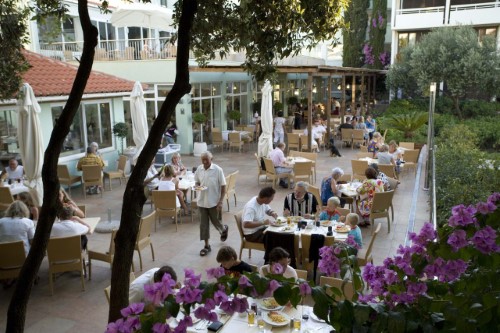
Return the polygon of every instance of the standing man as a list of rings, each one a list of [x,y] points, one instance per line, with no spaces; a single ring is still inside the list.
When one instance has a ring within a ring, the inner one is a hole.
[[[263,243],[264,235],[264,231],[271,222],[265,215],[277,218],[277,214],[269,205],[273,200],[276,191],[271,187],[265,187],[260,191],[258,196],[253,197],[244,207],[242,215],[242,229],[246,240],[253,242]]]
[[[301,216],[307,219],[313,218],[317,211],[318,202],[313,194],[307,191],[308,187],[307,183],[300,181],[295,184],[294,191],[286,196],[284,202],[284,216]]]
[[[284,155],[284,151],[286,147],[285,143],[281,142],[277,144],[276,148],[272,150],[269,154],[269,158],[270,158],[275,168],[276,173],[279,174],[290,173],[294,170],[291,168],[286,166],[286,160]],[[288,184],[281,177],[278,185],[284,188],[288,188]]]
[[[200,240],[205,241],[205,246],[200,252],[200,256],[205,256],[211,251],[211,247],[209,243],[210,233],[210,227],[209,220],[221,234],[220,238],[223,243],[228,237],[228,226],[221,224],[218,217],[221,212],[223,200],[226,190],[226,183],[222,168],[212,162],[213,155],[208,151],[201,154],[201,160],[202,164],[197,169],[195,173],[195,181],[197,186],[207,187],[199,193],[198,206],[200,213]]]

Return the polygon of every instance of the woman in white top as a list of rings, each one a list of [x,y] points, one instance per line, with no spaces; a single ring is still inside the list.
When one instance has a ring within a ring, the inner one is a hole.
[[[58,215],[59,217],[59,221],[54,223],[51,233],[50,237],[53,238],[67,237],[79,235],[84,235],[88,234],[90,230],[90,226],[81,218],[74,215],[74,209],[69,206],[64,206],[61,210]],[[82,249],[86,246],[82,238]],[[85,242],[86,244],[86,237]]]
[[[287,119],[283,118],[283,112],[279,111],[276,118],[274,120],[274,143],[283,142],[284,142],[284,134],[285,132],[284,127],[284,123],[285,125]]]
[[[175,177],[175,172],[172,165],[166,165],[163,170],[161,179],[158,186],[158,190],[164,191],[175,190],[177,195],[176,200],[176,207],[182,207],[186,215],[189,214],[189,210],[184,200],[184,195],[182,191],[178,189],[178,181]]]
[[[5,217],[0,219],[0,243],[4,243],[13,242],[21,240],[24,244],[25,254],[28,254],[30,247],[31,240],[33,239],[35,230],[33,221],[27,218],[29,215],[29,209],[22,201],[14,201],[8,208],[5,213]]]
[[[259,267],[259,273],[261,276],[265,276],[269,274],[281,275],[286,278],[292,278],[297,281],[298,277],[294,268],[289,265],[290,256],[288,252],[284,249],[280,247],[276,247],[269,252],[269,264]]]

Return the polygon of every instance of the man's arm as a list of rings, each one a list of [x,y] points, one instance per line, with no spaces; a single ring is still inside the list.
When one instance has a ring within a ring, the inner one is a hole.
[[[254,210],[249,208],[243,212],[242,219],[243,219],[242,226],[245,228],[256,228],[264,225],[268,225],[270,224],[270,220],[266,219],[267,220],[260,221],[256,220],[256,215]]]
[[[217,206],[218,209],[222,209],[223,201],[226,191],[226,185],[221,185],[221,187],[220,192],[221,192],[219,200]]]

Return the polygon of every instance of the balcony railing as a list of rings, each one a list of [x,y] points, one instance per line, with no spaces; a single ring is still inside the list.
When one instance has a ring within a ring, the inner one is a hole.
[[[492,2],[476,4],[458,5],[454,5],[450,6],[450,11],[452,12],[457,11],[474,10],[483,9],[500,8],[500,2],[496,1],[498,2]]]
[[[405,9],[401,9],[397,10],[397,15],[416,14],[431,13],[435,13],[444,12],[445,7],[443,6],[440,6],[436,7],[416,8]]]

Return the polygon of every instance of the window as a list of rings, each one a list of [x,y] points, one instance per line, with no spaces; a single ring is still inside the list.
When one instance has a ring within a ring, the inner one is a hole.
[[[489,27],[487,28],[476,28],[476,29],[478,33],[479,41],[482,41],[486,36],[490,36],[492,38],[496,39],[497,33],[497,29],[493,27]]]
[[[192,84],[191,106],[193,114],[199,112],[205,114],[207,118],[207,124],[203,128],[204,131],[203,136],[203,140],[207,142],[211,140],[209,133],[212,127],[217,127],[221,128],[222,123],[221,118],[221,98],[220,94],[221,90],[221,84],[216,82],[211,83],[207,82],[205,83],[198,83]],[[196,142],[200,141],[201,137],[198,124],[193,123],[193,140]]]
[[[81,105],[76,114],[70,127],[69,133],[64,142],[63,147],[61,152],[61,156],[66,156],[83,153],[88,145],[92,142],[97,142],[100,149],[112,147],[112,131],[110,109],[110,102],[93,103],[85,103]],[[55,125],[63,110],[63,106],[54,106],[51,108],[53,124]]]
[[[0,150],[2,153],[2,155],[7,155],[7,160],[16,156],[8,156],[8,155],[13,154],[17,154],[19,151],[18,141],[17,137],[18,119],[17,110],[9,109],[0,109]]]
[[[399,33],[398,36],[398,50],[400,50],[405,47],[409,46],[413,47],[414,46],[421,40],[422,36],[429,32],[427,31],[420,31],[416,32],[411,32]]]

